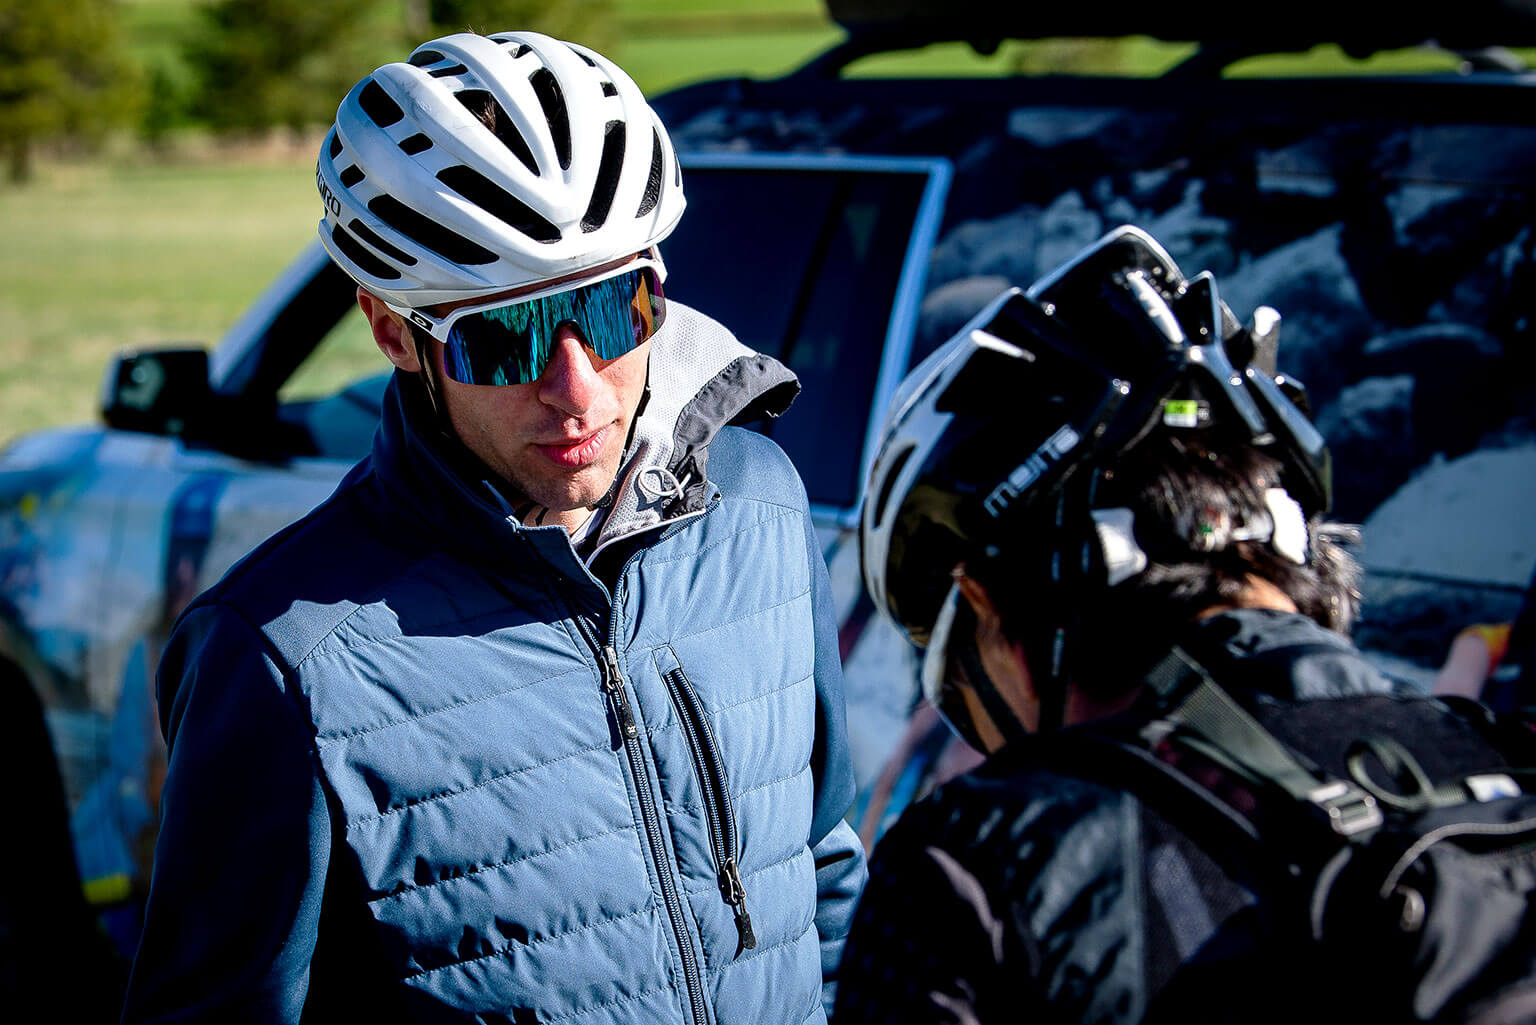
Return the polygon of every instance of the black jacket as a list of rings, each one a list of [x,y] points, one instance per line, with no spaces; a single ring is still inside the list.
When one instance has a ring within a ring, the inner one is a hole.
[[[1027,740],[911,807],[878,844],[842,964],[837,1025],[867,1022],[1140,1022],[1190,995],[1166,991],[1174,968],[1183,965],[1177,987],[1198,986],[1191,1003],[1212,1012],[1195,1020],[1253,1021],[1267,1018],[1251,994],[1275,989],[1263,957],[1254,952],[1269,940],[1252,887],[1219,868],[1211,856],[1131,794],[1046,768]],[[1264,610],[1245,610],[1211,617],[1194,630],[1184,643],[1227,688],[1245,688],[1249,701],[1288,701],[1390,691],[1393,685],[1346,640],[1300,616]]]

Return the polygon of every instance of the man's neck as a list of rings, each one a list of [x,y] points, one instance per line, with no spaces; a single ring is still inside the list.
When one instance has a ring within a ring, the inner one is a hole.
[[[1294,613],[1299,611],[1293,600],[1275,584],[1263,578],[1250,574],[1246,578],[1244,587],[1233,603],[1214,605],[1200,611],[1194,618],[1200,620],[1237,608],[1269,609]]]
[[[525,525],[563,526],[576,544],[588,531],[583,528],[595,526],[594,519],[597,511],[589,507],[580,507],[576,509],[561,511],[538,509],[524,519]]]

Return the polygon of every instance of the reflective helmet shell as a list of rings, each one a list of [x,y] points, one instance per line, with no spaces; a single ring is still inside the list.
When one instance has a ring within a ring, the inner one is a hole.
[[[926,646],[958,564],[994,559],[1001,551],[1030,555],[1033,577],[1018,586],[1042,591],[1041,635],[1070,633],[1065,613],[1046,591],[1087,585],[1104,569],[1091,518],[1091,478],[1152,430],[1170,429],[1167,399],[1221,423],[1248,442],[1272,452],[1284,466],[1285,486],[1310,516],[1328,504],[1328,459],[1324,441],[1273,374],[1272,355],[1221,303],[1209,273],[1187,279],[1157,242],[1137,228],[1123,225],[1027,290],[1009,289],[915,370],[897,392],[868,484],[859,533],[865,585],[875,603],[919,646]]]
[[[325,207],[318,234],[330,255],[358,283],[399,306],[421,306],[488,295],[579,273],[631,255],[659,243],[673,230],[685,207],[680,170],[666,130],[633,81],[616,65],[589,49],[534,33],[520,32],[491,35],[455,34],[422,44],[403,62],[387,64],[358,82],[342,102],[316,162],[316,185]],[[496,112],[496,132],[476,115],[487,108]]]
[[[936,452],[948,440],[955,413],[939,408],[938,402],[979,351],[992,351],[1011,358],[1017,351],[986,330],[999,308],[1023,293],[1015,287],[998,296],[947,343],[935,351],[904,379],[893,400],[861,509],[860,551],[865,587],[877,606],[894,619],[914,643],[925,646],[936,614],[939,595],[930,593],[960,560],[956,539],[932,532],[940,547],[926,560],[920,610],[910,608],[901,596],[909,591],[907,575],[917,568],[907,560],[906,544],[918,521],[946,521],[952,519],[937,509],[948,497],[940,492],[914,497],[920,478],[931,472]],[[928,596],[935,599],[930,615]]]

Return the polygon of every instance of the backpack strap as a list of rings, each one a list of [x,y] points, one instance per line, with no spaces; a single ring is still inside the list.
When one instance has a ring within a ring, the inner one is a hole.
[[[1258,826],[1204,783],[1191,778],[1181,767],[1166,760],[1131,731],[1115,728],[1121,724],[1101,722],[1067,727],[1031,736],[1024,742],[1011,746],[992,761],[1012,767],[1027,765],[1132,794],[1147,805],[1173,813],[1166,816],[1184,825],[1213,824],[1235,844],[1260,842]]]
[[[1330,777],[1280,742],[1218,684],[1200,662],[1177,645],[1147,675],[1145,680],[1163,714],[1142,730],[1142,738],[1153,745],[1166,738],[1187,747],[1252,783],[1276,787],[1302,802],[1322,810],[1334,832],[1349,839],[1365,839],[1385,821],[1375,797],[1357,783]]]
[[[1326,860],[1345,846],[1367,843],[1385,825],[1384,807],[1414,812],[1507,796],[1523,788],[1512,777],[1531,773],[1522,767],[1494,768],[1434,784],[1405,747],[1390,737],[1358,737],[1346,755],[1348,779],[1330,773],[1275,737],[1255,716],[1220,685],[1205,666],[1185,648],[1176,646],[1145,675],[1146,701],[1127,714],[1041,734],[1011,748],[1037,764],[1161,802],[1204,807],[1207,822],[1211,811],[1252,837],[1277,826],[1309,840],[1303,845]],[[1487,730],[1514,730],[1523,750],[1532,750],[1532,728],[1498,721],[1471,724]],[[1369,756],[1396,786],[1382,787],[1366,768]],[[1205,768],[1185,765],[1179,751],[1191,753]],[[1467,721],[1465,710],[1447,706],[1445,712]],[[1267,801],[1263,793],[1275,791],[1285,797]]]

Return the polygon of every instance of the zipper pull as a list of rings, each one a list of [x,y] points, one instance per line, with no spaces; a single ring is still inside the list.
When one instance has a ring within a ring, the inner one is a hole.
[[[603,670],[603,685],[613,700],[621,731],[626,738],[636,738],[639,733],[622,680],[615,649],[611,646],[604,646],[602,650]]]
[[[735,923],[739,931],[742,949],[754,949],[757,943],[750,916],[745,906],[746,893],[740,877],[738,866],[735,857],[728,857],[721,871],[720,885],[724,899],[735,910]]]

